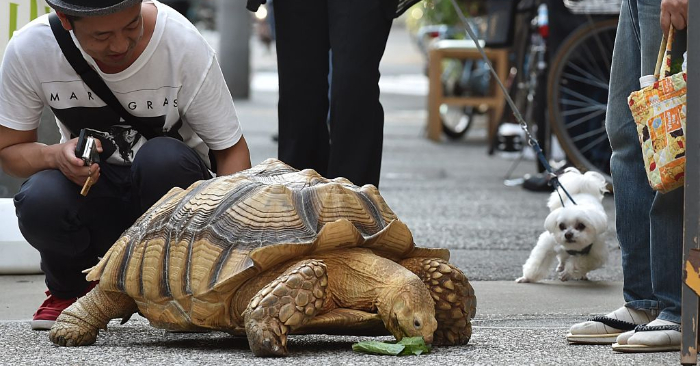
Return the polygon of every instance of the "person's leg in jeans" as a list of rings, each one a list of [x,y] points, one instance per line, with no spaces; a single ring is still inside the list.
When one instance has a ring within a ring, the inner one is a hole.
[[[613,58],[606,123],[606,128],[613,151],[611,160],[616,216],[617,237],[621,247],[624,282],[623,293],[628,306],[639,309],[658,309],[659,305],[652,286],[650,223],[650,212],[655,193],[648,184],[644,167],[636,129],[627,101],[629,95],[640,88],[638,78],[644,75],[653,74],[662,34],[659,27],[660,0],[645,1],[628,0],[623,3]]]
[[[173,187],[179,187],[185,189],[197,180],[212,178],[205,164],[194,150],[190,148],[182,142],[173,138],[165,137],[158,137],[148,141],[140,148],[132,164],[130,180],[133,203],[136,210],[136,217],[141,215]]]
[[[650,350],[675,351],[680,349],[680,325],[682,268],[683,188],[664,194],[654,192],[648,184],[636,130],[629,108],[621,110],[617,121],[609,120],[609,134],[613,152],[611,163],[613,179],[619,183],[614,186],[617,212],[618,238],[622,249],[623,269],[625,280],[624,293],[627,306],[642,308],[656,306],[659,311],[658,318],[643,328],[636,328],[636,332],[630,331],[619,336],[613,350],[625,352],[636,352],[640,346]],[[630,6],[632,15],[636,7],[639,33],[634,36],[639,42],[641,58],[641,75],[653,75],[662,35],[659,18],[661,1],[646,1],[638,0]],[[641,270],[645,273],[642,279],[635,277],[635,273]],[[635,253],[643,249],[647,251],[642,255]],[[647,297],[647,291],[652,291],[651,298]]]
[[[393,18],[388,16],[381,2],[373,0],[353,1],[330,0],[328,7],[328,13],[333,69],[331,88],[331,107],[330,114],[331,144],[328,177],[345,177],[357,185],[372,184],[378,187],[382,154],[384,118],[384,112],[379,99],[379,64],[383,55]]]
[[[659,310],[659,303],[653,291],[649,229],[650,225],[649,214],[654,195],[646,180],[635,124],[627,103],[627,98],[630,93],[639,89],[639,76],[653,74],[661,34],[658,24],[660,0],[653,0],[644,4],[638,4],[637,0],[623,0],[621,8],[613,55],[606,119],[606,128],[613,151],[611,162],[616,213],[616,226],[618,239],[621,247],[624,282],[623,288],[624,306],[606,315],[592,318],[588,321],[573,325],[567,338],[570,342],[589,343],[614,343],[618,335],[655,319]],[[646,15],[651,8],[656,8],[656,29],[650,28],[653,19]],[[645,15],[640,19],[638,5],[642,6]],[[653,64],[648,61],[651,55]],[[642,30],[646,33],[640,38]]]
[[[297,169],[312,168],[325,177],[327,173],[329,146],[329,134],[326,122],[328,110],[328,55],[330,46],[328,36],[327,0],[309,0],[307,1],[278,1],[274,2],[275,10],[276,44],[278,64],[279,88],[278,118],[279,122],[278,155],[279,159]]]
[[[98,256],[104,254],[103,248],[109,248],[122,232],[133,220],[129,206],[129,201],[119,197],[120,188],[107,179],[102,177],[90,190],[86,198],[80,195],[80,187],[67,179],[59,170],[45,170],[35,174],[26,181],[14,198],[19,227],[26,240],[39,251],[41,258],[41,270],[45,272],[48,298],[35,314],[31,325],[33,329],[49,329],[60,312],[78,297],[85,293],[89,285],[82,271],[96,264]],[[102,176],[111,169],[103,166],[100,171]]]
[[[91,267],[97,263],[97,256],[103,254],[96,252],[95,247],[109,247],[130,223],[129,206],[128,200],[119,199],[118,195],[120,188],[105,179],[100,179],[91,189],[85,198],[79,194],[81,187],[70,181],[59,170],[46,170],[37,173],[24,183],[19,192],[14,198],[19,227],[26,240],[39,251],[42,259],[41,267],[46,275],[46,283],[52,294],[61,298],[72,298],[80,295],[88,285],[81,271]]]
[[[659,25],[660,1],[627,0],[623,1],[613,57],[606,126],[612,149],[611,167],[615,196],[617,235],[621,247],[624,282],[623,295],[626,302],[625,307],[607,315],[629,314],[644,315],[643,311],[650,315],[649,326],[618,335],[613,350],[637,352],[642,347],[655,347],[659,350],[675,350],[679,346],[680,332],[676,330],[663,330],[680,321],[680,300],[682,252],[682,211],[683,191],[679,190],[664,195],[653,191],[649,186],[645,172],[635,124],[627,103],[627,96],[640,88],[638,80],[640,76],[653,74],[662,34]],[[630,73],[630,69],[640,72]]]
[[[628,306],[641,309],[659,308],[658,319],[680,323],[681,270],[682,262],[682,224],[683,190],[679,189],[666,194],[657,193],[650,188],[645,171],[635,123],[626,101],[630,93],[639,89],[638,76],[653,75],[662,35],[659,23],[660,1],[630,0],[629,12],[632,17],[637,16],[633,34],[626,43],[630,56],[637,54],[641,61],[638,75],[629,72],[631,60],[626,57],[616,64],[614,59],[611,79],[610,96],[606,125],[613,150],[611,165],[615,196],[617,235],[622,251],[624,282],[624,296]]]

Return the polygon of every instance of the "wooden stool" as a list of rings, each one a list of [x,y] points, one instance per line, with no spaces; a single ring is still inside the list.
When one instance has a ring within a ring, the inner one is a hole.
[[[439,110],[441,104],[446,104],[462,106],[475,106],[485,105],[489,106],[488,139],[489,147],[495,141],[495,137],[502,115],[505,103],[505,99],[495,80],[491,80],[489,95],[485,97],[447,97],[443,95],[443,89],[441,80],[442,68],[441,64],[444,58],[451,58],[463,60],[483,60],[482,56],[473,41],[465,40],[440,40],[432,45],[429,51],[429,64],[428,68],[429,84],[428,109],[428,138],[435,141],[440,141],[442,132]],[[484,48],[485,54],[492,64],[501,81],[505,81],[508,75],[508,48],[498,49]],[[479,42],[483,49],[483,41]]]

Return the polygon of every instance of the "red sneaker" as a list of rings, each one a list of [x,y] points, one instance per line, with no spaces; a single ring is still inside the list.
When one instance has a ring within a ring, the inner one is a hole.
[[[99,282],[95,281],[90,283],[87,289],[78,297],[67,299],[61,299],[55,296],[48,290],[44,293],[48,296],[33,316],[33,319],[30,323],[33,330],[49,330],[53,325],[61,312],[75,302],[79,297],[84,295],[92,289]]]

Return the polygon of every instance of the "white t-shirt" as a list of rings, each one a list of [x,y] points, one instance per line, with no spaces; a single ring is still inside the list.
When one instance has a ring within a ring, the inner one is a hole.
[[[103,74],[92,58],[84,52],[72,33],[73,39],[87,61],[99,74],[121,103],[128,111],[167,136],[175,137],[194,149],[209,166],[208,150],[222,150],[233,146],[243,136],[231,96],[213,50],[190,22],[179,13],[154,0],[158,13],[155,29],[147,47],[135,62],[124,71],[114,74]],[[47,105],[53,110],[64,142],[76,136],[85,127],[105,132],[101,139],[104,150],[102,157],[112,164],[129,165],[145,140],[87,87],[65,58],[49,26],[48,14],[36,19],[15,33],[8,45],[0,69],[0,124],[11,129],[26,131],[38,128],[43,107]]]

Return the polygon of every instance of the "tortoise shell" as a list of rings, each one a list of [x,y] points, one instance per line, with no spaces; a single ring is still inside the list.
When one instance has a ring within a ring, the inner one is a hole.
[[[241,326],[240,314],[233,314],[229,304],[237,289],[248,279],[286,261],[321,252],[350,247],[365,247],[382,256],[394,260],[412,257],[427,257],[449,259],[449,250],[415,247],[410,229],[400,222],[373,185],[355,186],[345,178],[327,179],[312,170],[299,171],[275,159],[269,159],[250,169],[233,175],[196,182],[186,189],[174,188],[142,215],[131,228],[127,229],[97,265],[88,271],[88,280],[99,280],[103,290],[126,293],[135,300],[142,314],[158,327],[181,329],[191,326],[227,330]]]

